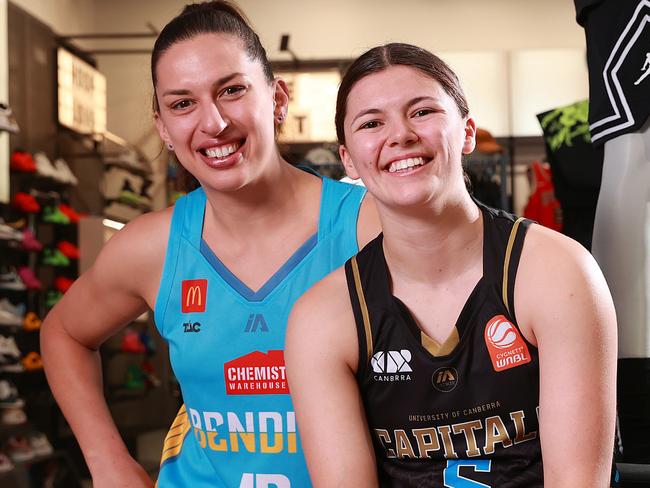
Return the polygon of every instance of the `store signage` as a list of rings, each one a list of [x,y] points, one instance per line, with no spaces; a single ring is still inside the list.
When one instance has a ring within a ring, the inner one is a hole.
[[[286,72],[278,73],[278,76],[285,80],[289,88],[290,96],[287,118],[282,125],[279,141],[288,143],[299,142],[330,142],[337,141],[334,120],[337,92],[341,77],[339,70],[331,71],[307,72]]]
[[[90,134],[94,135],[103,134],[106,130],[106,78],[100,72],[65,49],[59,48],[57,54],[58,76],[58,119],[60,124],[82,134]]]

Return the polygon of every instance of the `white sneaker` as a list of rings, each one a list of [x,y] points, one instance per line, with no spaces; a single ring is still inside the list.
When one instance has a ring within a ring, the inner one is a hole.
[[[57,173],[60,180],[64,182],[75,186],[78,184],[78,180],[74,174],[73,174],[65,160],[61,158],[57,158],[54,163],[54,167]]]
[[[19,133],[19,127],[14,116],[10,107],[4,104],[0,104],[0,130],[8,131],[8,132],[16,134]]]
[[[7,337],[0,335],[0,371],[15,372],[19,372],[25,369],[20,361],[21,355],[13,336]]]
[[[44,456],[52,454],[53,450],[52,446],[49,442],[45,434],[39,432],[35,432],[30,434],[28,438],[31,447],[35,455],[40,456]]]
[[[19,425],[27,422],[27,417],[24,411],[20,408],[8,408],[2,410],[2,422],[6,425]]]
[[[24,406],[24,400],[20,397],[17,389],[14,384],[7,380],[0,380],[0,408],[13,408],[20,407]]]
[[[0,326],[21,326],[23,318],[12,313],[6,310],[0,309]]]
[[[14,465],[7,455],[0,451],[0,473],[6,473],[12,471],[15,467]]]
[[[6,298],[2,298],[0,301],[0,309],[8,311],[15,315],[24,316],[26,312],[26,308],[24,303],[18,304],[20,305],[15,305]]]
[[[63,181],[58,177],[57,172],[47,156],[43,152],[39,152],[34,155],[34,160],[36,164],[36,172],[41,176],[53,179],[57,181]]]

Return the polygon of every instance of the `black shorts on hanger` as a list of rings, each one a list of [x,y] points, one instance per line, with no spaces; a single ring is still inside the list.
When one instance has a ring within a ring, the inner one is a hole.
[[[646,19],[650,14],[650,0],[574,0],[576,8],[578,23],[585,28],[586,36],[590,94],[589,120],[592,142],[597,146],[622,134],[638,130],[645,122],[650,114],[650,22]]]

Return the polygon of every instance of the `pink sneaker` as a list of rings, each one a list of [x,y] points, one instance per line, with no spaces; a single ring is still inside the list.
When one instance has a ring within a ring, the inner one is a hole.
[[[40,251],[43,249],[43,245],[36,239],[36,237],[32,231],[28,229],[25,229],[22,234],[22,246],[25,250],[30,251]]]
[[[40,281],[35,275],[32,269],[26,266],[22,266],[18,271],[18,274],[28,290],[41,290],[42,286]]]

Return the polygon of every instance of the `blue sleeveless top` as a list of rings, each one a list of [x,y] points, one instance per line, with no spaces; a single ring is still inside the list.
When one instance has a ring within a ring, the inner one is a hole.
[[[365,189],[323,178],[318,229],[258,291],[251,290],[226,268],[201,238],[206,199],[204,191],[199,189],[176,201],[172,219],[166,257],[155,309],[155,323],[168,343],[172,368],[181,386],[184,402],[165,440],[158,483],[159,487],[305,488],[311,485],[299,440],[285,373],[283,352],[287,319],[294,303],[307,289],[357,252],[357,220]]]

